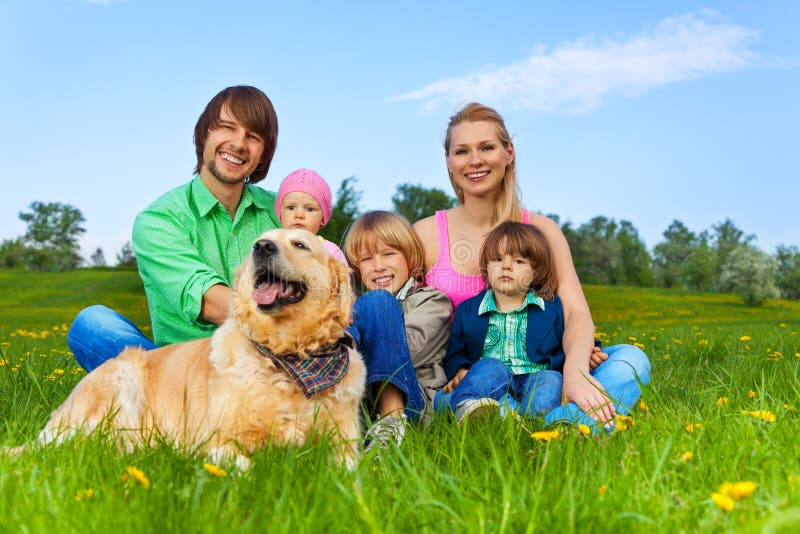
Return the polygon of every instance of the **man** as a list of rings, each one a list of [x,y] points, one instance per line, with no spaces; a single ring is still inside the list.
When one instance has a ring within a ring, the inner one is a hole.
[[[118,313],[104,306],[97,305],[81,310],[68,333],[68,343],[78,363],[88,371],[120,353],[127,345],[148,348],[210,336],[226,317],[235,270],[263,231],[281,226],[274,212],[275,194],[252,185],[262,180],[266,175],[276,148],[278,128],[276,113],[268,97],[255,87],[236,86],[224,89],[209,102],[196,124],[194,137],[197,159],[194,178],[188,183],[167,192],[138,215],[134,223],[132,243],[147,297],[155,343],[151,342],[135,325]]]

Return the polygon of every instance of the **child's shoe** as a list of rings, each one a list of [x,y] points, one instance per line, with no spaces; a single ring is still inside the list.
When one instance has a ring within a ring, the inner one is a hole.
[[[489,416],[498,415],[500,411],[500,405],[498,401],[491,398],[480,398],[478,399],[468,399],[458,404],[455,411],[455,415],[459,424],[461,424],[468,419],[473,421],[479,419],[488,418]]]
[[[366,433],[364,439],[367,444],[364,452],[369,452],[373,447],[386,448],[392,443],[400,446],[404,438],[408,420],[405,414],[385,416],[379,419],[372,425]]]

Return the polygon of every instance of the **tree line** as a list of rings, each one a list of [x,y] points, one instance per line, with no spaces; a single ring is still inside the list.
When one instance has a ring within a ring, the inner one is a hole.
[[[557,215],[549,214],[551,218],[558,222],[570,246],[577,272],[582,282],[588,284],[678,288],[697,291],[713,291],[739,294],[747,305],[759,305],[769,298],[800,300],[800,249],[796,246],[779,245],[771,256],[755,246],[755,236],[746,234],[728,219],[698,233],[693,232],[677,219],[662,233],[663,239],[649,252],[632,222],[597,216],[578,226],[568,221],[562,223]],[[0,242],[0,268],[22,268],[44,271],[61,271],[85,266],[103,266],[107,263],[102,249],[97,248],[87,262],[79,255],[78,237],[85,232],[83,215],[78,209],[65,204],[35,202],[18,217],[28,225],[24,236]],[[456,199],[440,189],[406,183],[398,186],[392,198],[392,209],[413,223],[440,210],[458,205]],[[348,177],[340,183],[330,221],[319,233],[325,238],[340,244],[349,226],[362,212],[360,205],[362,194],[356,187],[356,177]],[[116,267],[131,268],[137,264],[129,241],[116,256]]]

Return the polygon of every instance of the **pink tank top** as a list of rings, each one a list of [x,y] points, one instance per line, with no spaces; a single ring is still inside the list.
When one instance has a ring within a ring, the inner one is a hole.
[[[452,301],[454,308],[464,301],[478,294],[487,286],[481,275],[469,275],[458,272],[452,267],[450,253],[451,252],[448,231],[446,210],[435,212],[439,251],[435,265],[427,273],[425,277],[425,283],[447,295]],[[527,210],[523,210],[522,222],[530,225],[530,215]],[[479,252],[465,249],[465,253],[475,254]],[[457,255],[459,250],[454,250]]]

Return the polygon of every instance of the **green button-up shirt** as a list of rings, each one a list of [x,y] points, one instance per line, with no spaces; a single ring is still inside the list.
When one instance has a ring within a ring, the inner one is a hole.
[[[232,287],[235,270],[250,251],[255,240],[262,232],[281,226],[274,212],[275,193],[253,185],[246,185],[233,220],[222,204],[195,175],[193,180],[164,194],[138,215],[134,223],[132,242],[147,298],[155,344],[162,345],[210,336],[217,326],[200,318],[203,294],[216,283]]]
[[[489,314],[489,322],[483,350],[483,358],[497,358],[506,364],[514,375],[528,374],[549,368],[547,364],[539,364],[531,362],[527,355],[526,346],[528,307],[533,305],[545,310],[544,300],[529,289],[523,304],[519,308],[507,312],[499,311],[496,306],[493,292],[490,288],[484,296],[477,311],[479,315]]]

